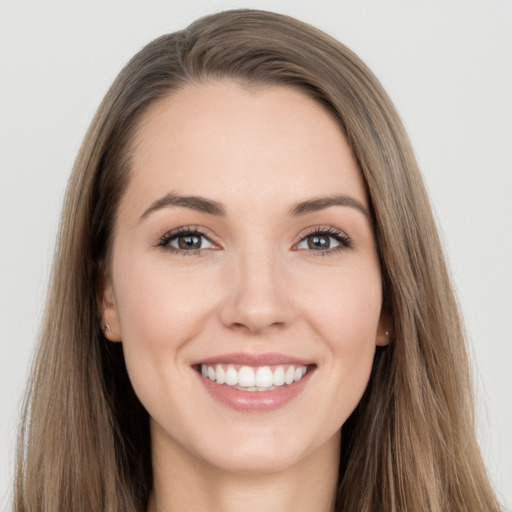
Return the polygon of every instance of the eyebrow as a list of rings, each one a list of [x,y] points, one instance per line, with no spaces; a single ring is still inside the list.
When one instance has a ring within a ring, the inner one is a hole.
[[[353,208],[361,212],[371,221],[371,216],[369,210],[359,201],[349,196],[341,195],[332,195],[334,196],[321,197],[301,202],[294,206],[290,211],[290,215],[295,217],[322,210],[334,206],[344,206]]]
[[[139,220],[141,221],[157,210],[164,208],[180,207],[187,208],[212,215],[217,216],[225,216],[226,212],[224,206],[220,203],[216,201],[197,196],[182,196],[172,192],[155,201],[144,211]]]
[[[217,201],[198,196],[183,196],[172,192],[155,201],[144,211],[139,220],[140,222],[154,212],[161,209],[166,208],[178,207],[187,208],[215,216],[226,216],[226,210],[223,204]],[[290,216],[295,217],[323,210],[333,206],[342,206],[354,208],[362,213],[371,221],[371,216],[367,208],[359,201],[349,196],[341,195],[332,195],[334,196],[321,197],[308,200],[296,204],[289,212]]]

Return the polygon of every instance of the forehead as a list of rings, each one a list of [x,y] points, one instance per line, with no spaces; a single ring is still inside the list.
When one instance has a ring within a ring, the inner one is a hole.
[[[142,118],[133,148],[132,173],[127,195],[135,195],[145,203],[154,201],[157,195],[172,192],[202,195],[238,206],[246,205],[248,199],[263,205],[299,201],[305,196],[350,193],[367,206],[365,186],[355,158],[337,121],[318,103],[299,90],[286,86],[249,88],[230,81],[216,81],[186,87],[155,103]]]

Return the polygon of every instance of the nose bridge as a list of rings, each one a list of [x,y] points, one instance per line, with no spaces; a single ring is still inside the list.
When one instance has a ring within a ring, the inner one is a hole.
[[[253,333],[260,332],[270,327],[282,326],[290,320],[290,304],[286,296],[286,290],[284,286],[282,269],[276,248],[261,243],[257,245],[249,244],[238,251],[232,260],[229,271],[229,278],[230,283],[228,296],[223,313],[224,323],[232,326],[243,327]]]

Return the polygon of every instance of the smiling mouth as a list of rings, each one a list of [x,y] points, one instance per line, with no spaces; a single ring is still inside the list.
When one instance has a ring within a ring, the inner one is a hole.
[[[286,387],[300,381],[303,377],[314,369],[317,366],[313,364],[307,365],[294,365],[290,364],[286,365],[262,366],[255,367],[242,365],[224,364],[203,364],[194,365],[194,369],[203,376],[202,377],[222,386],[227,386],[241,391],[252,392],[272,391]]]

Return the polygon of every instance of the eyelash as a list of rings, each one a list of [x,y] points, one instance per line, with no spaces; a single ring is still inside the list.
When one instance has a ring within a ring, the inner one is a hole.
[[[331,237],[339,243],[337,247],[325,250],[311,250],[307,251],[314,257],[321,256],[326,256],[333,255],[345,250],[350,249],[353,247],[352,241],[348,235],[342,231],[331,226],[315,226],[308,229],[305,233],[301,234],[300,240],[293,246],[296,246],[312,235]]]
[[[181,227],[170,231],[163,235],[157,245],[174,254],[179,254],[185,256],[191,256],[204,254],[205,249],[200,249],[188,250],[176,248],[170,245],[170,242],[181,236],[188,235],[197,236],[201,238],[204,238],[214,245],[218,246],[217,242],[213,240],[213,237],[209,234],[205,233],[200,227],[194,226],[183,226]]]
[[[342,231],[330,226],[316,226],[308,229],[305,233],[301,234],[299,241],[293,245],[295,247],[312,235],[331,237],[339,243],[337,247],[325,250],[307,250],[313,256],[321,256],[332,255],[353,247],[352,241],[348,235]],[[199,227],[195,226],[182,226],[182,227],[172,230],[163,235],[157,245],[172,253],[187,256],[202,255],[207,249],[200,249],[188,250],[175,248],[169,243],[180,236],[189,235],[205,238],[210,243],[218,247],[219,245],[210,234],[208,234]],[[306,249],[295,249],[301,251]]]

